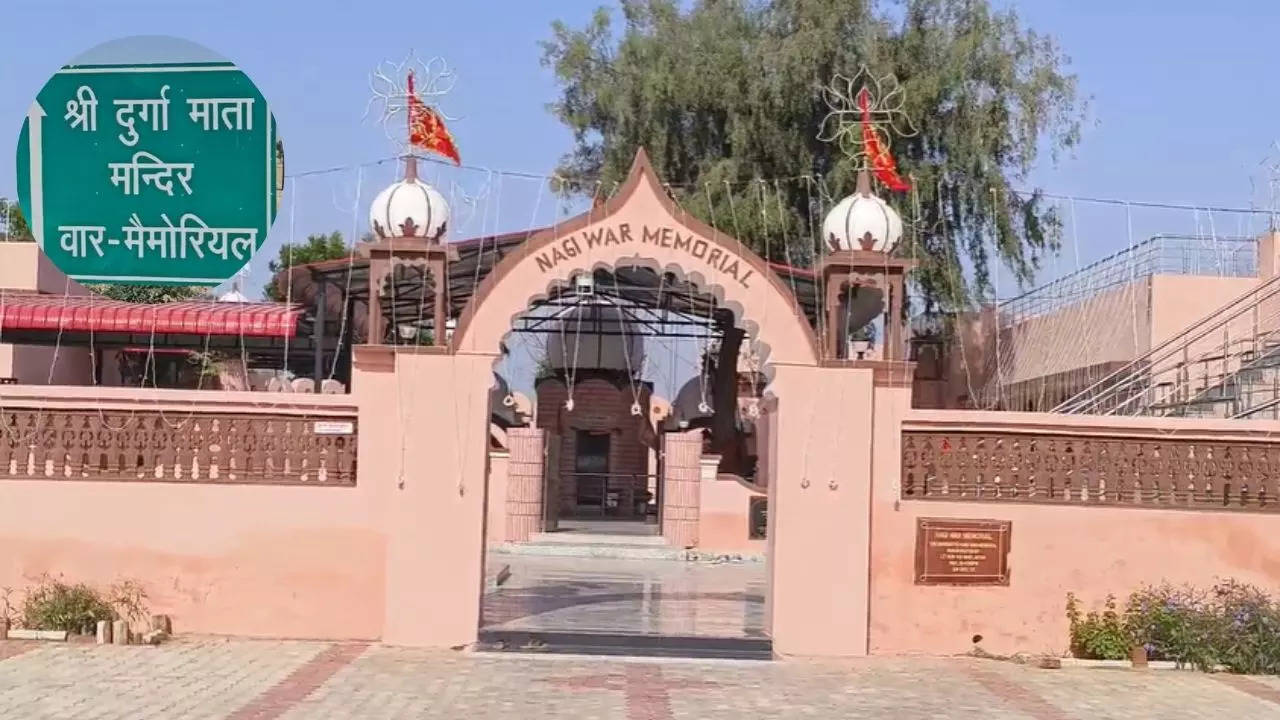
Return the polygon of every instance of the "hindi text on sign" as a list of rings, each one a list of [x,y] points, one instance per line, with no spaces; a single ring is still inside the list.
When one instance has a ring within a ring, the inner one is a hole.
[[[21,132],[18,155],[18,194],[43,251],[67,276],[80,281],[148,284],[217,285],[244,267],[266,236],[277,211],[279,188],[276,127],[266,102],[251,81],[231,63],[203,63],[191,65],[85,65],[63,68],[42,88]],[[48,120],[43,108],[64,110]],[[105,107],[112,114],[98,117]]]
[[[134,113],[137,113],[137,119],[144,123],[150,122],[152,132],[168,131],[168,116],[169,100],[167,96],[170,86],[166,84],[160,88],[158,99],[113,99],[113,104],[119,108],[116,113],[116,121],[119,126],[126,129],[127,134],[117,135],[121,142],[128,147],[133,147],[138,143],[140,136],[135,125]]]

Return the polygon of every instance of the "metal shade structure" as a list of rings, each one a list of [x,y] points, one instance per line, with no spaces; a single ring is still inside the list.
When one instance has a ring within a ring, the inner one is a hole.
[[[311,309],[312,318],[322,318],[325,327],[338,323],[345,313],[349,333],[359,342],[365,339],[365,312],[370,295],[368,259],[356,256],[296,266],[276,279],[280,294]],[[643,266],[618,268],[615,273],[598,269],[593,275],[595,293],[616,297],[620,306],[649,311],[629,318],[651,328],[664,315],[672,323],[703,323],[717,311],[709,293],[667,272],[664,277]],[[519,249],[543,227],[465,240],[451,244],[458,258],[449,264],[448,277],[449,317],[458,318],[479,285],[501,260]],[[429,331],[435,294],[419,268],[398,268],[383,299],[383,315],[394,325],[420,325]],[[770,267],[794,293],[810,324],[817,323],[817,283],[814,271],[770,262]],[[576,304],[574,287],[563,285],[551,288],[548,299],[534,302],[533,306]],[[513,331],[544,332],[545,317],[523,317]]]

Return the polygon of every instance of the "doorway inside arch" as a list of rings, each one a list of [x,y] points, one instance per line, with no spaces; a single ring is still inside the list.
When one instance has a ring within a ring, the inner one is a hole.
[[[719,304],[714,293],[671,272],[641,266],[595,269],[553,286],[514,320],[495,367],[486,527],[487,581],[482,610],[481,643],[488,648],[768,658],[771,654],[765,607],[767,580],[767,492],[770,462],[770,410],[765,403],[766,376],[732,310]]]

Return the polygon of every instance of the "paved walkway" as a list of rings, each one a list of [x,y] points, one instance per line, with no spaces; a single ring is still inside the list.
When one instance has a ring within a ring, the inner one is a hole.
[[[0,718],[26,720],[127,720],[193,718],[241,720],[316,720],[399,718],[504,719],[730,720],[780,718],[846,718],[1035,720],[1148,718],[1202,720],[1213,718],[1280,718],[1280,679],[1210,676],[1189,672],[1082,669],[1041,670],[1005,663],[967,659],[872,659],[834,663],[628,660],[470,654],[347,644],[179,639],[159,648],[0,642]]]
[[[591,558],[568,558],[491,555],[488,566],[510,565],[511,575],[498,589],[486,591],[483,608],[483,626],[488,629],[618,633],[726,637],[763,637],[766,565],[757,562],[716,564],[658,560],[634,560]]]

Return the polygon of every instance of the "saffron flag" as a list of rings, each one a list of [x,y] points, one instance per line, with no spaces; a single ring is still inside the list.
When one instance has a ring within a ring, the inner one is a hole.
[[[420,101],[415,94],[413,72],[408,74],[407,111],[409,130],[409,141],[411,145],[435,153],[452,160],[457,165],[461,164],[460,157],[452,137],[444,124],[443,120],[437,112]]]
[[[904,192],[910,190],[910,184],[898,174],[896,163],[888,148],[882,145],[878,134],[872,123],[868,90],[864,87],[858,94],[858,104],[861,114],[862,132],[865,149],[872,170],[878,179],[891,191]]]

